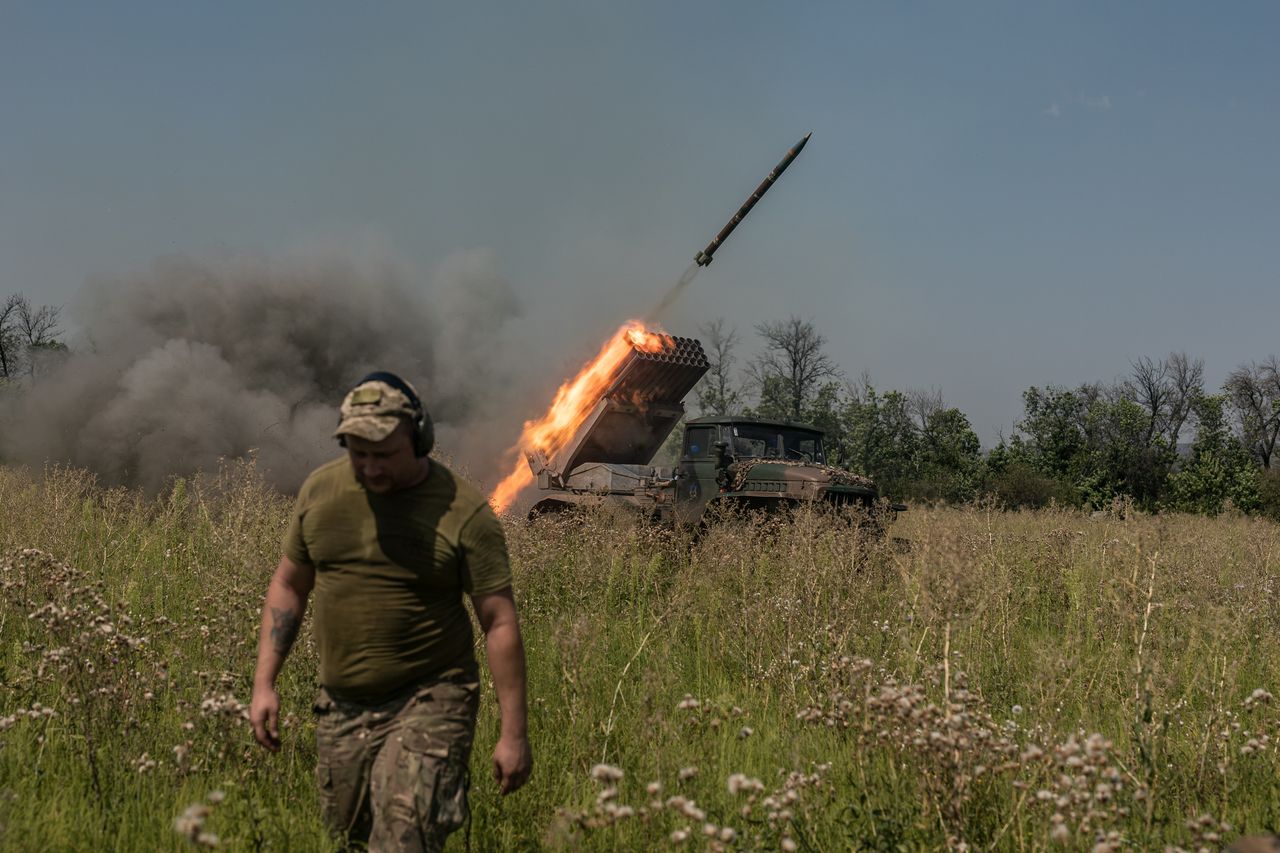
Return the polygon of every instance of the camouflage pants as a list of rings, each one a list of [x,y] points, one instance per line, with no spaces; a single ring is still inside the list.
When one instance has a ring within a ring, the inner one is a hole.
[[[317,720],[317,777],[322,815],[331,831],[357,845],[367,843],[369,851],[439,851],[450,833],[462,826],[468,815],[469,762],[478,705],[478,685],[433,682],[407,695],[376,706],[358,705],[336,699],[322,688],[315,705]]]

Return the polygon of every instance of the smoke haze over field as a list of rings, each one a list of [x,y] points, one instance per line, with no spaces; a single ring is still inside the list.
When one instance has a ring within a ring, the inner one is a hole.
[[[449,454],[484,460],[486,452],[503,449],[510,436],[489,427],[503,382],[501,327],[519,312],[519,303],[489,250],[473,250],[448,256],[427,289],[412,286],[405,272],[389,262],[352,260],[314,253],[282,260],[248,255],[208,261],[177,257],[160,260],[139,276],[91,281],[71,307],[72,318],[84,335],[71,354],[6,404],[3,455],[37,467],[52,461],[88,467],[109,482],[157,488],[170,476],[214,469],[221,458],[242,457],[254,450],[267,477],[280,488],[294,489],[311,468],[339,452],[331,436],[341,395],[362,375],[377,368],[395,371],[416,385],[436,422],[440,448]]]

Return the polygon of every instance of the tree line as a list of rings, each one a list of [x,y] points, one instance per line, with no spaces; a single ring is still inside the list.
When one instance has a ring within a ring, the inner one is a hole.
[[[991,495],[1008,507],[1039,507],[1052,503],[1101,510],[1121,499],[1148,511],[1169,510],[1216,514],[1229,507],[1280,519],[1280,362],[1275,355],[1235,367],[1219,389],[1206,389],[1203,361],[1178,351],[1160,359],[1142,358],[1130,364],[1126,376],[1111,383],[1083,383],[1075,387],[1033,386],[1023,392],[1023,412],[1011,433],[985,454],[966,414],[946,403],[940,390],[881,390],[865,375],[852,380],[827,353],[826,341],[811,322],[795,317],[755,325],[761,346],[751,357],[741,360],[742,337],[721,318],[698,327],[711,367],[694,392],[698,414],[744,415],[812,424],[826,432],[827,462],[874,478],[886,495],[924,501],[964,502]],[[0,389],[35,379],[47,363],[65,353],[59,307],[35,305],[19,292],[0,305]]]
[[[1168,510],[1216,514],[1229,507],[1280,518],[1280,364],[1275,356],[1238,366],[1216,391],[1205,387],[1203,360],[1178,351],[1160,359],[1142,358],[1130,364],[1128,374],[1111,383],[1083,383],[1075,387],[1032,386],[1023,393],[1023,412],[1011,433],[985,454],[966,414],[946,403],[940,390],[878,390],[866,375],[852,381],[826,352],[826,340],[811,323],[795,317],[754,326],[761,348],[743,362],[738,358],[743,339],[721,319],[699,327],[711,366],[695,393],[699,414],[740,414],[812,424],[826,432],[828,462],[873,477],[886,494],[915,500],[963,502],[990,495],[1009,507],[1038,507],[1052,503],[1103,510],[1121,500],[1148,511]]]

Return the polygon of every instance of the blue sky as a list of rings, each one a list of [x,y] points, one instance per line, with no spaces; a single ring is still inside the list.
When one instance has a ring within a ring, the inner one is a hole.
[[[1181,349],[1203,357],[1214,385],[1236,364],[1277,352],[1280,112],[1279,5],[1260,3],[587,3],[493,4],[7,3],[0,10],[0,295],[21,290],[36,301],[70,305],[85,283],[146,268],[156,256],[254,251],[280,255],[310,246],[389,254],[426,279],[453,251],[490,248],[527,309],[515,333],[537,354],[522,366],[533,383],[551,382],[624,319],[647,311],[789,146],[808,130],[815,135],[800,159],[703,272],[666,323],[678,335],[720,315],[739,328],[750,351],[754,324],[795,314],[814,321],[851,379],[866,371],[879,388],[937,388],[972,419],[987,446],[1021,414],[1020,394],[1028,385],[1115,379],[1135,359]]]

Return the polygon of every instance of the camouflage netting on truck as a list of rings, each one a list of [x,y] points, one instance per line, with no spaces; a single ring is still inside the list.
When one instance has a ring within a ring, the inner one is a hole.
[[[732,463],[729,470],[733,478],[729,490],[733,492],[742,490],[752,470],[759,465],[817,468],[828,475],[832,484],[861,487],[874,490],[875,486],[871,479],[842,469],[806,461],[777,459],[756,458]]]

